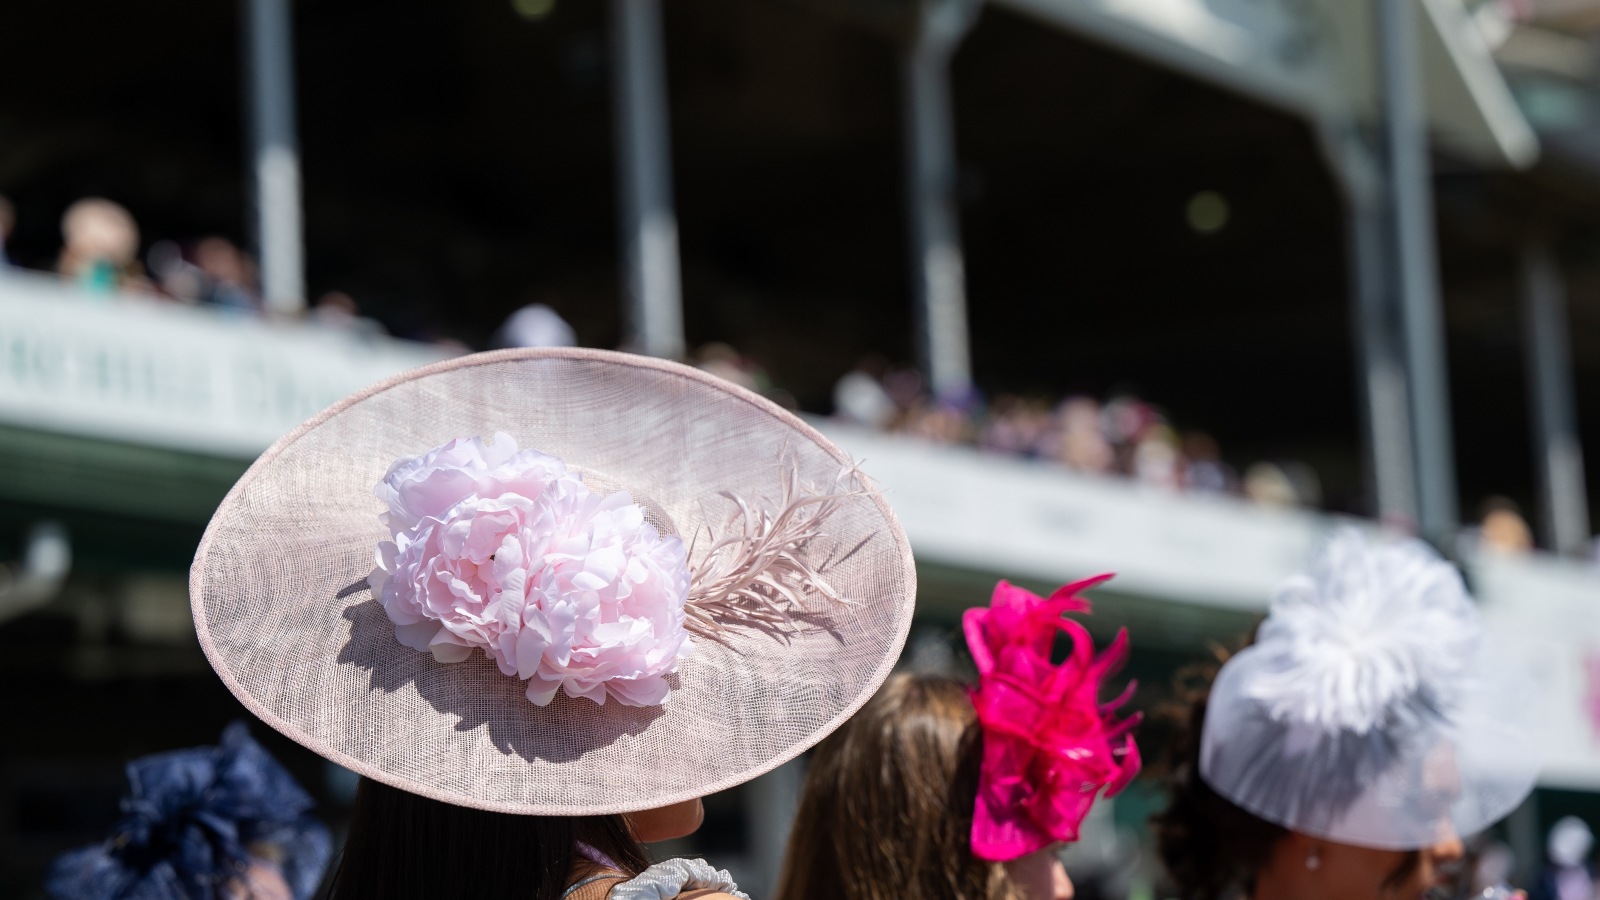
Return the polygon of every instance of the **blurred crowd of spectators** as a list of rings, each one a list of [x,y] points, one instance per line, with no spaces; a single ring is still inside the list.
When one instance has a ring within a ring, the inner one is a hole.
[[[973,389],[950,398],[930,393],[920,372],[910,367],[891,367],[881,358],[870,356],[841,378],[834,387],[834,418],[853,424],[945,444],[972,446],[994,454],[1031,459],[1089,474],[1120,477],[1166,490],[1239,496],[1262,505],[1320,508],[1325,504],[1320,478],[1311,466],[1298,460],[1256,461],[1240,472],[1224,461],[1217,441],[1205,431],[1179,430],[1157,406],[1127,391],[1102,399],[1079,394],[1060,399],[1002,393],[989,401]],[[1518,505],[1507,497],[1491,496],[1482,503],[1477,522],[1462,531],[1466,546],[1498,555],[1522,555],[1536,549],[1532,530]],[[1594,560],[1600,565],[1600,538],[1596,538]]]
[[[1318,507],[1324,504],[1320,480],[1310,465],[1292,460],[1256,462],[1240,473],[1223,460],[1217,441],[1206,432],[1180,430],[1153,404],[1127,391],[1102,399],[1078,394],[1061,399],[1003,393],[988,400],[974,389],[951,395],[935,396],[918,370],[869,356],[838,380],[833,391],[833,416],[841,421],[943,444],[972,446],[997,455],[1026,458],[1089,474],[1121,477],[1166,490],[1241,496],[1264,505]],[[157,240],[139,260],[140,229],[132,213],[113,201],[92,196],[73,203],[61,218],[62,248],[54,263],[54,273],[93,294],[132,294],[181,304],[212,307],[245,319],[267,316],[254,257],[223,236],[209,235],[186,241]],[[579,341],[571,326],[551,307],[536,302],[514,311],[490,339],[490,347],[576,346]],[[698,347],[689,362],[797,410],[796,397],[774,383],[760,363],[723,342]],[[1487,501],[1469,538],[1491,552],[1517,554],[1533,549],[1532,532],[1514,503],[1498,496]],[[323,293],[302,316],[309,324],[365,335],[385,335],[383,324],[362,315],[354,298],[339,290]],[[8,199],[0,195],[0,270],[12,266],[5,243],[14,230],[17,212]]]
[[[210,306],[247,319],[266,316],[256,259],[227,238],[213,234],[186,241],[161,240],[151,244],[142,261],[138,256],[141,240],[139,225],[128,209],[111,200],[91,196],[74,202],[64,213],[60,222],[62,247],[54,263],[54,273],[92,294],[143,296],[185,305]],[[385,334],[385,328],[375,320],[361,315],[355,300],[344,292],[331,291],[321,295],[304,315],[309,323],[366,334]],[[11,201],[0,195],[0,270],[15,265],[6,254],[6,241],[14,229],[17,212]]]
[[[1317,507],[1323,502],[1320,482],[1314,470],[1300,461],[1257,462],[1240,473],[1223,460],[1217,441],[1206,432],[1178,430],[1160,408],[1128,392],[1102,399],[1081,395],[1058,399],[1001,393],[989,401],[973,389],[949,397],[930,393],[919,371],[908,367],[892,367],[880,358],[866,358],[835,384],[834,417],[857,425],[905,434],[941,444],[969,445],[994,454],[1032,459],[1088,474],[1123,477],[1161,489],[1198,493],[1240,495],[1265,505]]]

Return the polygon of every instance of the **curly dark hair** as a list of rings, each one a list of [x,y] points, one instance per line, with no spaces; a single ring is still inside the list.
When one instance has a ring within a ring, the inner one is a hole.
[[[1256,817],[1218,794],[1199,775],[1201,736],[1211,686],[1221,663],[1188,666],[1177,674],[1175,689],[1176,699],[1157,713],[1175,731],[1160,769],[1171,801],[1166,809],[1152,817],[1160,857],[1184,900],[1220,900],[1238,888],[1247,896],[1253,891],[1256,873],[1269,858],[1275,845],[1289,834],[1285,828]]]
[[[1182,900],[1219,900],[1239,894],[1248,898],[1254,893],[1257,874],[1269,859],[1278,843],[1289,835],[1289,830],[1246,811],[1211,788],[1199,774],[1203,727],[1211,689],[1219,670],[1230,654],[1217,647],[1216,662],[1187,666],[1175,676],[1175,700],[1158,710],[1159,720],[1174,731],[1159,769],[1170,799],[1168,807],[1151,818],[1157,838],[1159,855]],[[1385,880],[1386,887],[1404,882],[1421,862],[1420,851],[1408,854]]]

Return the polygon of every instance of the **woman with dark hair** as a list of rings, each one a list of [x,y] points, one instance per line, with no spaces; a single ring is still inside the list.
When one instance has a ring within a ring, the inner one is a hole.
[[[564,817],[507,815],[439,802],[365,778],[358,789],[350,830],[329,894],[331,900],[351,900],[368,897],[440,897],[458,894],[470,883],[473,892],[495,897],[562,897],[578,900],[606,897],[607,891],[651,866],[642,844],[686,836],[699,828],[702,807],[698,800],[627,814]],[[727,897],[724,893],[694,892],[686,896]]]
[[[1452,897],[1464,838],[1479,832],[1514,809],[1530,793],[1538,765],[1538,748],[1524,681],[1495,660],[1478,612],[1455,570],[1417,541],[1375,546],[1355,531],[1335,535],[1309,571],[1280,586],[1253,644],[1229,658],[1208,686],[1188,692],[1167,769],[1171,805],[1154,819],[1164,863],[1184,900],[1351,900]]]
[[[896,674],[851,720],[820,744],[813,755],[777,893],[778,900],[827,897],[845,900],[1071,900],[1073,887],[1055,854],[1061,844],[1078,839],[1078,827],[1097,796],[1116,794],[1139,771],[1139,757],[1129,732],[1136,719],[1117,721],[1097,697],[1104,679],[1125,657],[1124,637],[1098,658],[1083,626],[1061,618],[1063,612],[1088,609],[1075,593],[1104,579],[1064,587],[1047,601],[1001,581],[991,608],[968,610],[965,631],[980,675],[976,689],[949,678],[916,674]],[[1074,652],[1059,665],[1049,661],[1054,636],[1063,629],[1073,637]]]
[[[750,393],[680,364],[579,348],[481,353],[407,372],[338,403],[275,444],[236,484],[207,528],[192,570],[191,594],[199,641],[222,680],[251,711],[302,745],[361,775],[351,830],[330,887],[333,900],[479,898],[502,900],[747,899],[728,875],[699,860],[648,861],[642,843],[690,834],[701,822],[700,796],[755,778],[810,747],[867,700],[888,674],[909,629],[915,578],[907,543],[886,504],[842,452],[794,416]]]
[[[969,850],[981,752],[980,728],[965,685],[953,679],[923,674],[896,674],[847,724],[818,747],[809,761],[806,785],[779,888],[779,898],[832,897],[873,900],[909,897],[1022,900],[1012,867],[976,858]]]

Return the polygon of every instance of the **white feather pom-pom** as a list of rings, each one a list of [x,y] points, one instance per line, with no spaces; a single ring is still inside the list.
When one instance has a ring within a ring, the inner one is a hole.
[[[1482,634],[1481,619],[1456,570],[1418,540],[1372,545],[1357,530],[1339,530],[1321,551],[1309,574],[1296,576],[1277,589],[1257,640],[1259,651],[1268,657],[1267,675],[1259,678],[1246,691],[1277,721],[1366,734],[1397,715],[1421,708],[1444,713],[1467,672]]]

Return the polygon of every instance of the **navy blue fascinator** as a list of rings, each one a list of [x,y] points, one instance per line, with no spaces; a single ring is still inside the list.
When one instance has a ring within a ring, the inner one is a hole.
[[[294,900],[307,900],[315,891],[332,852],[328,829],[308,815],[314,801],[251,736],[242,722],[234,722],[225,729],[220,744],[147,756],[127,764],[130,791],[122,801],[123,816],[105,842],[65,853],[53,863],[45,881],[51,897],[78,900],[212,900],[249,898],[260,868],[276,869]]]

